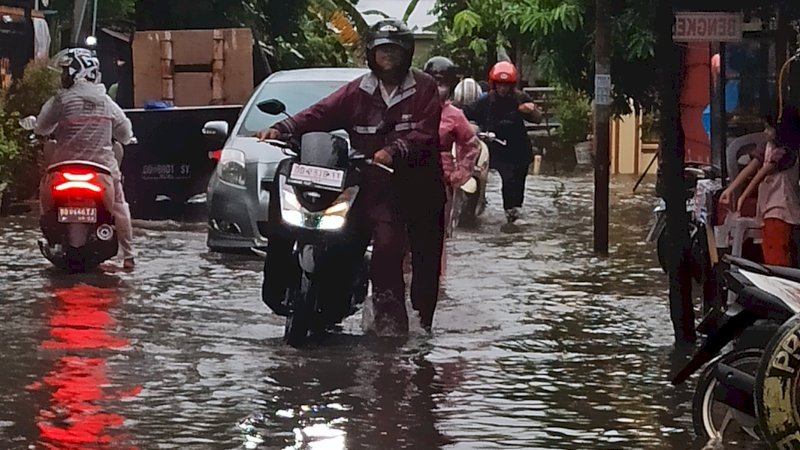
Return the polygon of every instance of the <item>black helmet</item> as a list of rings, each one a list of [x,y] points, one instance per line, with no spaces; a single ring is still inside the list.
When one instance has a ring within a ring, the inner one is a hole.
[[[368,31],[366,39],[367,57],[369,68],[374,71],[378,70],[375,64],[375,49],[379,46],[389,44],[397,45],[405,50],[406,54],[406,71],[411,67],[415,43],[413,32],[407,26],[404,22],[398,19],[389,18],[381,20],[371,26]]]
[[[430,75],[440,83],[443,83],[452,88],[458,82],[457,69],[456,64],[448,58],[441,56],[434,56],[427,61],[424,66],[424,72]]]

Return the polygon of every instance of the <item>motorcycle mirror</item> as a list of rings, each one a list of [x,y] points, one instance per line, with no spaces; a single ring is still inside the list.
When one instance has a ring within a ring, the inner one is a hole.
[[[275,99],[268,99],[257,104],[258,109],[263,112],[270,115],[274,115],[285,114],[286,110],[285,104],[279,100]]]
[[[28,116],[24,118],[19,120],[19,124],[22,129],[29,131],[33,130],[35,127],[37,122],[37,118],[34,116]]]

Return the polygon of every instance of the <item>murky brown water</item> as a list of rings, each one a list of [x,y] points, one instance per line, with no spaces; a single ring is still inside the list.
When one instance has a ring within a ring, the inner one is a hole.
[[[201,231],[181,231],[170,225],[136,230],[140,257],[137,272],[69,276],[53,271],[33,247],[38,235],[34,219],[16,218],[0,220],[0,315],[5,322],[0,329],[0,448],[111,449],[179,448],[338,449],[378,448],[531,449],[699,449],[691,431],[691,386],[672,388],[667,379],[672,366],[672,339],[665,297],[666,283],[644,239],[653,199],[646,193],[631,195],[629,179],[615,182],[612,191],[612,259],[599,261],[591,255],[592,178],[538,178],[529,179],[528,222],[518,234],[502,234],[497,185],[490,196],[491,205],[480,230],[460,233],[451,243],[445,290],[432,338],[415,333],[408,341],[375,341],[362,335],[359,318],[349,318],[342,333],[313,348],[294,350],[281,344],[282,323],[260,303],[260,263],[242,256],[208,254]]]

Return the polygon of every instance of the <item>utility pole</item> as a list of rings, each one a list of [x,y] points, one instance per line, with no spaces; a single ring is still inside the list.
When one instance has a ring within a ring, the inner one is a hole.
[[[683,81],[683,52],[673,41],[674,14],[670,0],[658,0],[656,11],[656,42],[655,55],[659,65],[658,87],[661,104],[661,139],[663,196],[666,202],[666,229],[668,245],[667,264],[669,280],[669,289],[670,311],[676,342],[690,342],[695,340],[694,315],[692,300],[692,282],[689,267],[689,238],[688,215],[686,211],[686,199],[687,193],[683,175],[685,150],[685,140],[681,122],[680,97]]]
[[[83,23],[88,3],[89,0],[74,0],[73,16],[72,37],[72,45],[76,47],[79,43],[81,31],[82,31]]]
[[[610,0],[596,0],[595,27],[595,46],[594,50],[595,64],[594,130],[595,160],[594,232],[594,250],[597,255],[608,256],[609,240],[609,183],[610,161],[610,116],[611,94],[611,58],[612,48]]]

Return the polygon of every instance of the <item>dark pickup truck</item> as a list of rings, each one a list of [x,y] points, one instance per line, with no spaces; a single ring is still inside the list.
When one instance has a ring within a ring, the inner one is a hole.
[[[126,146],[121,168],[124,178],[123,182],[127,200],[131,206],[132,217],[140,219],[149,219],[179,215],[191,204],[203,204],[208,182],[217,163],[209,157],[209,153],[219,149],[219,145],[204,137],[201,130],[206,122],[214,120],[225,120],[232,129],[241,110],[241,104],[231,106],[183,107],[150,110],[140,109],[125,110],[132,123],[138,143]]]

